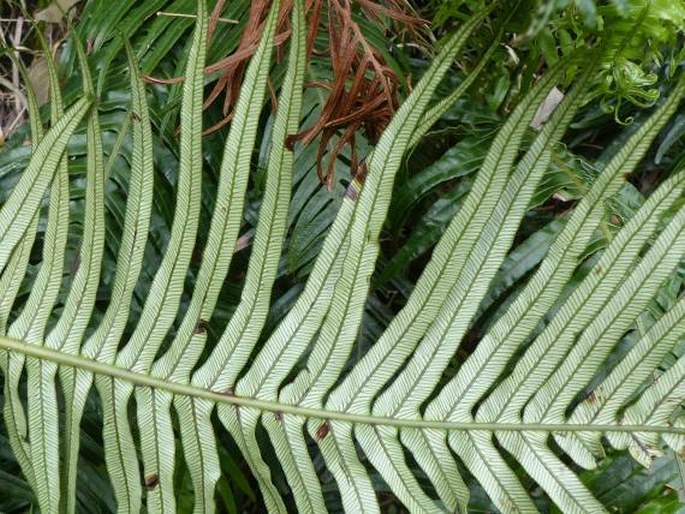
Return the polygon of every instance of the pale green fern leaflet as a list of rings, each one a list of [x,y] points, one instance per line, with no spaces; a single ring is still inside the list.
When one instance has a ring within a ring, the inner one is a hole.
[[[131,300],[144,262],[154,186],[151,121],[133,50],[125,43],[130,65],[132,154],[125,222],[108,306],[103,315],[94,316],[105,236],[105,180],[100,127],[86,55],[76,43],[82,69],[83,97],[64,112],[54,65],[50,60],[52,127],[44,132],[34,97],[30,96],[33,157],[0,212],[0,342],[5,388],[3,412],[11,447],[44,512],[74,512],[81,418],[93,384],[101,400],[106,464],[120,512],[175,512],[178,508],[174,486],[177,440],[192,480],[195,512],[214,512],[215,487],[221,473],[213,415],[217,415],[250,466],[269,511],[286,512],[290,493],[298,511],[318,513],[328,508],[319,471],[323,465],[331,473],[347,512],[380,512],[371,466],[399,500],[412,512],[467,511],[470,491],[463,477],[465,467],[501,512],[534,512],[536,507],[511,459],[565,512],[605,511],[568,462],[592,469],[605,454],[604,438],[646,465],[667,446],[678,452],[685,451],[685,356],[680,356],[655,380],[654,374],[685,332],[685,300],[677,301],[649,326],[635,324],[685,255],[685,169],[664,180],[591,263],[579,262],[605,218],[607,204],[675,111],[685,88],[685,79],[609,160],[571,213],[538,268],[455,371],[445,374],[509,250],[557,146],[581,105],[596,56],[588,52],[548,70],[511,113],[494,140],[465,201],[441,238],[408,300],[375,344],[349,368],[345,366],[356,344],[395,178],[405,155],[474,80],[498,42],[449,98],[433,101],[436,88],[487,12],[470,19],[442,45],[442,50],[401,107],[350,186],[309,277],[294,306],[266,338],[263,334],[287,228],[286,222],[292,187],[293,152],[286,142],[299,129],[305,68],[304,4],[294,1],[287,66],[272,124],[264,192],[241,300],[217,342],[206,334],[238,240],[269,73],[280,3],[273,2],[262,38],[248,68],[226,141],[210,226],[193,290],[183,291],[198,236],[201,206],[203,73],[208,23],[204,2],[200,2],[183,88],[176,207],[169,242],[140,314],[131,315]],[[88,146],[87,184],[80,259],[62,306],[54,307],[63,284],[65,242],[70,227],[66,144],[85,118]],[[12,310],[27,267],[46,193],[49,203],[41,266],[28,299],[17,314]],[[535,111],[571,68],[581,69],[561,103],[527,147],[525,143]],[[638,329],[638,341],[608,370],[603,365],[624,334]],[[276,483],[267,451],[275,456],[288,484]],[[579,265],[592,266],[589,273],[578,275]],[[122,341],[127,323],[135,329]]]

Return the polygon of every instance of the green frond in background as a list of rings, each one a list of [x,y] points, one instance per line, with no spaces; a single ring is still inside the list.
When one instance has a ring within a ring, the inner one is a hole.
[[[668,153],[677,145],[678,110],[685,90],[683,73],[674,71],[659,103],[611,141],[596,159],[575,155],[573,137],[595,112],[587,106],[609,49],[577,50],[550,63],[505,115],[464,103],[500,43],[497,37],[466,75],[451,83],[450,70],[495,11],[491,6],[471,17],[440,42],[440,52],[425,69],[354,177],[336,182],[337,192],[316,192],[315,152],[288,139],[316,115],[304,93],[306,42],[305,2],[294,0],[287,53],[275,60],[274,43],[280,3],[273,1],[259,44],[249,63],[218,163],[208,150],[218,139],[203,139],[208,11],[200,0],[180,87],[177,155],[167,155],[176,119],[159,107],[157,87],[144,87],[134,47],[123,36],[130,106],[114,120],[78,37],[73,42],[82,81],[78,93],[62,99],[56,63],[49,57],[51,124],[43,127],[37,98],[29,93],[31,148],[9,147],[30,157],[20,172],[3,163],[0,171],[0,367],[4,378],[1,459],[19,466],[0,473],[0,485],[12,496],[3,509],[39,508],[41,512],[112,511],[189,512],[242,511],[238,498],[271,512],[385,512],[560,511],[576,513],[676,511],[683,508],[682,459],[685,449],[685,383],[683,269],[685,250],[685,168]],[[462,120],[451,149],[413,174],[434,126]],[[646,193],[631,183],[655,148],[670,165]],[[400,241],[411,211],[425,214],[400,249],[388,249],[385,237]],[[268,78],[279,71],[277,107],[268,106]],[[112,138],[109,127],[125,117],[124,136]],[[632,491],[620,500],[612,496],[612,489]],[[303,240],[296,260],[289,247]]]
[[[501,60],[500,66],[518,70],[520,80],[527,81],[532,70],[525,70],[526,66],[537,67],[536,61],[540,59],[550,66],[577,50],[601,41],[605,48],[598,71],[589,88],[588,99],[600,98],[603,111],[612,114],[619,123],[631,123],[631,112],[637,108],[652,106],[660,94],[657,70],[666,63],[673,63],[669,71],[673,75],[685,55],[682,42],[685,19],[685,1],[677,0],[525,0],[514,11],[509,24],[518,35],[510,44],[511,60]],[[423,13],[432,18],[437,26],[446,26],[454,21],[463,19],[463,6],[475,9],[492,3],[482,0],[431,0]],[[496,73],[494,78],[502,95],[515,93],[517,86],[509,75]]]

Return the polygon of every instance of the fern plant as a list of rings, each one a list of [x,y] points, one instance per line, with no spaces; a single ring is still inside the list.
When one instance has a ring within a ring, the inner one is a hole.
[[[272,480],[274,466],[281,468],[298,512],[325,512],[320,459],[335,481],[346,512],[379,512],[371,467],[411,512],[467,511],[469,502],[466,471],[476,479],[501,512],[533,512],[537,508],[521,480],[522,472],[534,480],[563,512],[603,512],[605,508],[578,478],[577,468],[595,468],[608,443],[646,465],[666,447],[685,452],[685,357],[678,358],[658,378],[653,375],[679,340],[685,326],[685,301],[679,300],[649,324],[642,316],[685,253],[684,171],[677,172],[662,183],[597,256],[586,262],[586,251],[604,220],[606,207],[676,109],[685,86],[682,79],[662,105],[627,138],[571,213],[539,266],[455,372],[445,373],[509,249],[553,154],[579,107],[593,73],[596,56],[588,51],[547,71],[511,114],[495,138],[466,199],[439,242],[407,302],[373,346],[349,366],[379,251],[379,235],[388,210],[394,178],[405,155],[476,78],[479,67],[448,97],[433,102],[434,90],[487,12],[470,19],[451,37],[394,118],[350,186],[305,286],[294,305],[270,334],[262,338],[282,249],[292,185],[293,153],[288,136],[297,132],[300,118],[306,40],[302,0],[293,2],[292,39],[271,136],[266,184],[249,264],[239,304],[218,341],[207,344],[207,328],[228,273],[241,224],[259,118],[265,96],[279,2],[274,0],[260,45],[252,58],[228,134],[209,232],[194,283],[185,286],[196,243],[201,202],[203,72],[208,23],[204,2],[200,1],[183,87],[177,196],[171,236],[141,313],[130,312],[131,299],[144,261],[154,184],[152,130],[142,83],[129,45],[133,150],[123,233],[106,312],[94,317],[106,234],[104,161],[95,92],[84,53],[78,44],[84,95],[64,111],[54,65],[50,61],[52,126],[45,132],[31,97],[33,158],[0,210],[0,318],[5,424],[11,446],[43,512],[75,512],[80,420],[93,385],[101,400],[106,464],[120,512],[175,512],[174,472],[180,447],[192,480],[195,512],[212,512],[220,466],[212,417],[216,414],[256,476],[268,511],[286,512],[282,486]],[[86,201],[81,248],[72,281],[65,281],[64,253],[70,218],[67,143],[81,122],[87,125],[88,159]],[[538,108],[571,67],[583,71],[524,153],[521,145]],[[27,271],[45,196],[50,197],[41,262],[28,299],[16,316],[12,308]],[[608,358],[627,331],[637,331],[638,341],[608,367]],[[63,305],[55,305],[60,289],[69,288]],[[278,463],[264,459],[268,444]]]

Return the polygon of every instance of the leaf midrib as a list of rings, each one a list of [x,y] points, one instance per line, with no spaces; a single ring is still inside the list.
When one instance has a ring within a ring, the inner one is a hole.
[[[403,428],[429,429],[451,431],[534,432],[602,432],[657,433],[680,435],[685,436],[685,427],[670,427],[666,426],[605,424],[601,425],[526,423],[459,422],[417,419],[395,418],[310,408],[247,397],[233,396],[191,385],[173,382],[142,373],[137,373],[121,367],[76,355],[64,353],[44,346],[29,344],[18,340],[0,336],[0,349],[39,359],[128,382],[133,385],[165,390],[171,393],[220,403],[289,415],[376,426],[389,426]]]

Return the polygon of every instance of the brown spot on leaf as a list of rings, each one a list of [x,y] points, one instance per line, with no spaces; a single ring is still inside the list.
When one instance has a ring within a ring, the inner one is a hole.
[[[201,318],[199,318],[194,329],[193,334],[196,335],[202,335],[206,334],[207,328],[207,321]]]
[[[365,182],[366,178],[368,174],[368,168],[366,164],[366,161],[362,161],[359,165],[358,171],[357,172],[355,178],[359,183],[362,186]]]
[[[282,421],[283,417],[283,413],[279,411],[275,411],[274,414],[274,419],[279,422]]]
[[[353,180],[348,187],[345,194],[345,197],[350,199],[355,202],[358,196],[361,187],[365,182],[368,173],[368,169],[364,160],[358,165],[358,169]]]
[[[330,430],[330,426],[328,422],[329,421],[324,421],[319,427],[316,432],[316,441],[319,442],[323,440],[328,434]]]
[[[159,481],[159,475],[155,473],[153,473],[145,475],[145,480],[144,485],[146,489],[153,489],[158,485]]]
[[[294,151],[294,148],[297,137],[295,134],[291,134],[286,137],[285,142],[285,146],[290,152]]]

